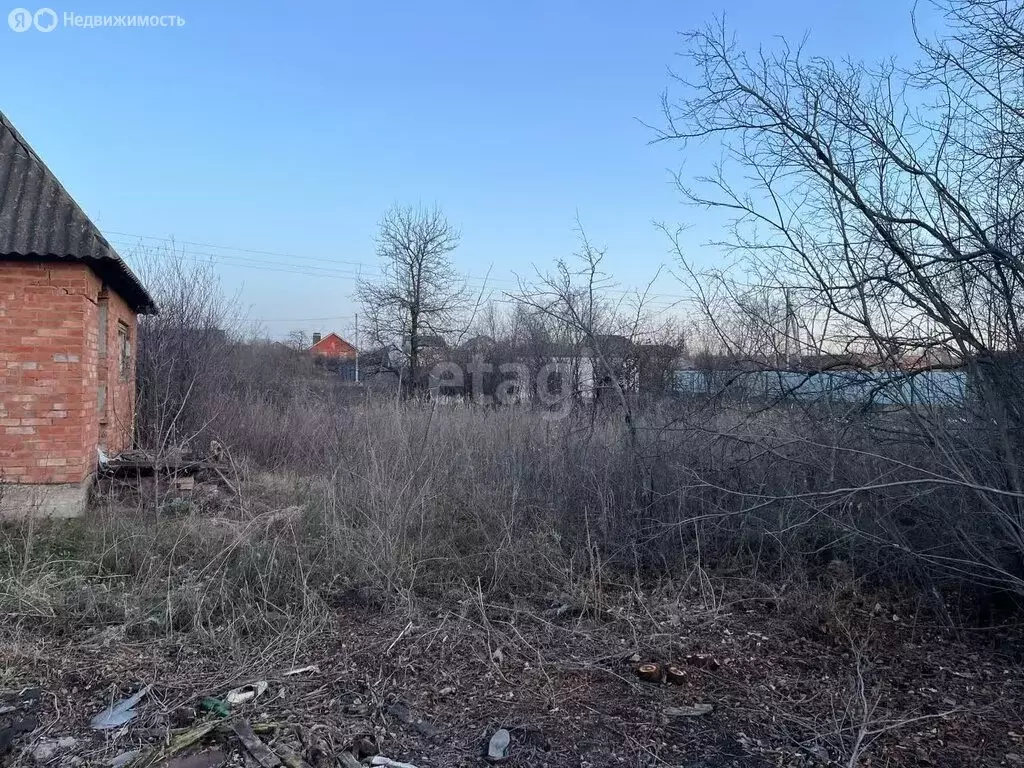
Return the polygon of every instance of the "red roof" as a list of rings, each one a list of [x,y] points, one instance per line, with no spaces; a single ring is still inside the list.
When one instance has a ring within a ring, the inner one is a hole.
[[[336,359],[350,359],[355,357],[357,353],[356,348],[350,343],[335,333],[331,332],[322,338],[309,349],[314,354]]]

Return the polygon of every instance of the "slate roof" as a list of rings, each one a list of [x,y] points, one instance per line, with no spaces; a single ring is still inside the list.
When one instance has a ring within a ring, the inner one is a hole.
[[[43,261],[79,261],[88,265],[138,313],[155,314],[156,308],[152,298],[139,280],[44,163],[0,111],[0,259]]]

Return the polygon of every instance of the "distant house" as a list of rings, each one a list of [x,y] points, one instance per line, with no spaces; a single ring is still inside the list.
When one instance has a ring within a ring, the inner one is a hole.
[[[89,485],[97,466],[99,450],[114,454],[131,446],[135,406],[136,315],[157,312],[153,301],[145,288],[61,184],[4,115],[0,114],[0,514],[11,515],[34,513],[69,516],[83,512]]]
[[[308,351],[315,355],[336,360],[354,360],[358,354],[356,347],[335,333],[331,332],[322,337],[319,333],[313,333],[312,344]]]

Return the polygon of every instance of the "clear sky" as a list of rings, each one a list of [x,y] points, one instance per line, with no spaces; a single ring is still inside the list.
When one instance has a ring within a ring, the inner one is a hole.
[[[717,256],[699,245],[709,234],[671,186],[670,169],[701,167],[713,150],[649,145],[651,134],[640,122],[658,122],[660,92],[670,84],[666,68],[679,65],[680,33],[724,13],[745,46],[772,45],[774,36],[809,36],[811,52],[871,60],[909,50],[911,1],[719,0],[704,3],[661,0],[446,0],[407,2],[333,0],[287,3],[174,0],[79,0],[66,5],[53,0],[53,11],[80,15],[173,14],[186,19],[183,27],[32,30],[16,34],[0,19],[0,107],[122,253],[145,238],[177,238],[193,256],[213,252],[224,285],[273,336],[295,329],[349,332],[355,307],[351,299],[355,270],[374,271],[373,231],[381,213],[394,202],[439,204],[463,232],[455,259],[464,274],[481,278],[492,264],[493,288],[509,287],[512,276],[574,251],[576,213],[595,242],[609,247],[608,267],[622,286],[643,285],[669,258],[665,239],[651,221],[695,224],[688,245],[705,261]],[[657,284],[666,301],[679,290],[667,276]]]

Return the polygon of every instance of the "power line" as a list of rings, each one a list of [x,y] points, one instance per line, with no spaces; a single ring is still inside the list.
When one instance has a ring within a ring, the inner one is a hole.
[[[270,266],[260,263],[255,264],[235,261],[224,261],[224,259],[232,259],[237,257],[211,257],[207,254],[186,252],[179,251],[174,255],[181,260],[199,265],[207,265],[212,261],[249,270],[255,270],[309,277],[324,278],[338,280],[352,280],[353,276],[341,274],[332,274],[324,272],[311,272],[301,269]],[[670,295],[662,294],[650,294],[644,306],[653,311],[668,311],[677,307],[681,301],[672,301]],[[492,303],[511,305],[516,301],[504,291],[488,298]],[[261,322],[283,322],[293,320],[292,319],[266,320]],[[629,296],[634,292],[618,291],[623,296]],[[296,317],[295,321],[303,320]]]
[[[325,277],[341,279],[357,279],[360,275],[351,271],[303,265],[282,265],[243,256],[235,256],[228,254],[215,254],[204,252],[179,249],[172,253],[156,251],[157,255],[169,258],[173,256],[192,262],[199,263],[219,262],[229,265],[292,274],[316,277]],[[130,249],[136,246],[132,244],[113,240],[114,243]],[[372,274],[368,277],[377,276]]]
[[[156,245],[111,238],[114,242],[126,248],[144,247],[155,250],[158,255],[185,257],[193,263],[203,263],[207,260],[220,262],[230,266],[304,276],[348,280],[383,278],[378,266],[351,260],[333,259],[207,243],[108,230],[109,235],[155,241]],[[647,306],[656,309],[671,309],[689,297],[676,294],[652,293],[648,296]],[[497,283],[519,287],[520,281],[507,278],[479,277],[462,274],[461,279],[468,283],[475,283],[481,288]],[[259,258],[261,256],[288,259],[298,259],[331,265],[340,264],[355,266],[358,270],[311,264],[290,264]],[[601,293],[623,296],[632,296],[638,293],[636,289],[606,288]],[[182,245],[197,246],[235,253],[217,253],[177,247]],[[161,254],[161,247],[168,250]]]
[[[355,272],[349,269],[334,268],[311,265],[298,265],[262,260],[255,257],[216,253],[180,248],[165,251],[157,250],[153,251],[156,255],[169,258],[174,256],[195,262],[214,261],[234,266],[308,276],[353,280],[365,278],[373,279],[385,277],[378,271]],[[469,283],[476,282],[482,287],[498,280],[463,275],[462,279]],[[111,242],[125,249],[136,249],[139,244],[111,238]]]
[[[346,315],[342,316],[311,317],[303,318],[262,318],[257,321],[269,323],[274,322],[318,322],[336,320],[351,320],[354,315]]]
[[[107,230],[108,234],[123,237],[129,237],[144,240],[155,240],[165,244],[169,243],[233,251],[243,253],[276,257],[331,263],[342,263],[360,267],[375,268],[375,266],[361,262],[310,256],[221,245],[194,241],[178,240],[174,238],[145,235]]]
[[[235,260],[246,259],[246,263],[261,264],[280,264],[280,262],[270,262],[265,259],[259,259],[255,256],[265,256],[284,259],[297,259],[333,265],[342,264],[357,267],[358,271],[340,269],[334,266],[322,267],[311,265],[289,265],[311,270],[326,270],[347,277],[382,277],[378,265],[355,261],[291,254],[182,240],[172,238],[126,233],[109,230],[108,234],[123,238],[127,237],[142,240],[156,241],[158,245],[145,247],[170,247],[179,252],[205,256],[214,259],[230,259]],[[501,282],[512,285],[517,282],[509,279],[486,278],[462,275],[464,280],[482,283]],[[194,250],[196,248],[176,248],[181,245],[211,248],[249,255],[243,256]],[[109,238],[126,247],[135,247],[140,244],[121,239]]]

